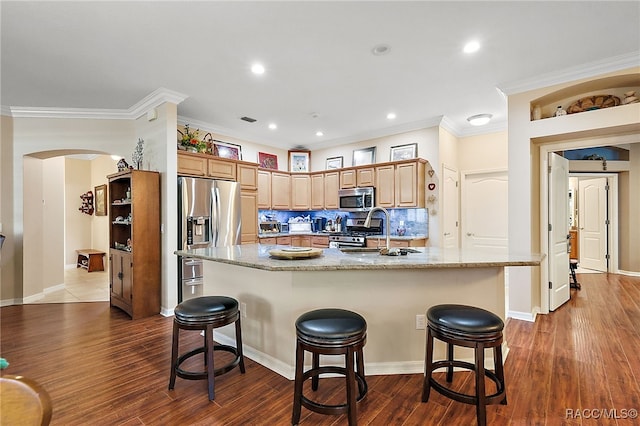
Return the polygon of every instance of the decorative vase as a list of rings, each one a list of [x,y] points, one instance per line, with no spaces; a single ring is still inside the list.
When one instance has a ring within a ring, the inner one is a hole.
[[[542,117],[542,111],[540,105],[535,105],[533,109],[533,120],[540,120]]]
[[[199,151],[194,147],[187,147],[186,150],[187,152],[191,152],[196,153]]]

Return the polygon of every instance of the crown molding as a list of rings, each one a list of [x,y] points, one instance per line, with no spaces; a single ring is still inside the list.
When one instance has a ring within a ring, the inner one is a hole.
[[[11,110],[8,106],[2,105],[0,105],[0,115],[7,116],[11,116]]]
[[[508,122],[505,120],[496,121],[492,120],[489,124],[482,126],[469,126],[469,128],[463,129],[459,134],[455,135],[460,138],[464,137],[475,136],[506,131],[508,128]]]
[[[145,114],[149,110],[167,102],[178,104],[185,100],[189,96],[164,88],[159,88],[129,108],[127,109],[101,109],[79,108],[60,108],[38,107],[20,107],[12,106],[7,108],[11,111],[9,114],[15,118],[62,118],[85,119],[125,119],[134,120]],[[4,113],[6,107],[3,106],[2,112]]]
[[[537,76],[538,77],[498,85],[499,90],[508,95],[512,95],[564,83],[592,77],[608,73],[640,66],[640,52],[633,52],[624,54],[577,66],[567,68],[563,70]]]

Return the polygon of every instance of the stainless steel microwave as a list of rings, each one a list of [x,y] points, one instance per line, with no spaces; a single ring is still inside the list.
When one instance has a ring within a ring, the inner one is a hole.
[[[339,209],[345,211],[367,211],[375,206],[374,187],[358,187],[360,188],[345,189],[339,190],[338,197],[339,195]]]

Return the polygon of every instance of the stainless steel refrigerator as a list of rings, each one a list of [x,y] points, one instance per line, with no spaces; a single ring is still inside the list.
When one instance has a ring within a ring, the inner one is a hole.
[[[233,182],[198,178],[178,177],[178,206],[179,212],[178,245],[182,250],[223,246],[240,245],[241,217],[240,184]],[[203,295],[203,260],[194,258],[178,257],[178,296],[179,302]]]

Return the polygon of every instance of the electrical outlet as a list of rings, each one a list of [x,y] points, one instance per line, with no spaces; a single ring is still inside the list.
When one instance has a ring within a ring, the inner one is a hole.
[[[416,317],[415,322],[415,326],[416,330],[424,330],[426,327],[426,315],[422,314],[417,314]]]
[[[246,303],[242,302],[240,304],[240,308],[241,316],[244,318],[248,317],[247,316],[246,307]]]

